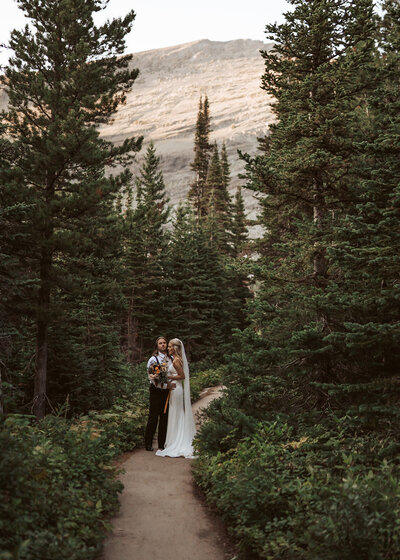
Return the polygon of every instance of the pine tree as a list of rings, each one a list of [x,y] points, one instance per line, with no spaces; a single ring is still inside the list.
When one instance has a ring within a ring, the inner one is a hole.
[[[231,180],[230,171],[230,165],[226,148],[226,145],[225,140],[222,145],[221,154],[221,159],[220,157],[221,163],[224,186],[227,191],[228,191]]]
[[[188,355],[192,361],[204,360],[222,362],[226,350],[231,346],[232,319],[229,313],[230,292],[229,276],[216,247],[211,242],[189,207],[180,207],[177,212],[168,253],[169,286],[168,293],[168,302],[170,307],[168,334],[172,336],[179,336],[184,342]]]
[[[392,403],[399,399],[399,391],[392,377],[397,374],[400,364],[400,325],[398,312],[400,248],[399,210],[400,160],[399,156],[400,120],[399,114],[400,100],[400,7],[398,2],[388,1],[385,5],[380,47],[373,73],[379,80],[376,88],[368,97],[369,126],[360,145],[363,155],[358,167],[359,181],[353,196],[357,201],[340,220],[336,228],[336,240],[329,252],[332,260],[341,272],[335,291],[336,320],[335,327],[327,338],[343,366],[342,381],[347,384],[342,388],[330,388],[338,401],[345,405],[350,391],[352,396],[351,403],[358,416],[375,423],[382,413],[397,417],[397,410]],[[357,408],[357,403],[362,405],[362,411]]]
[[[230,283],[232,294],[230,304],[231,308],[230,315],[235,321],[235,328],[244,329],[248,324],[248,305],[253,297],[251,289],[252,283],[248,268],[248,257],[249,253],[248,232],[244,201],[241,191],[241,187],[238,185],[234,200],[231,206],[232,210],[231,225],[231,263],[229,263],[228,273],[231,277]]]
[[[150,256],[156,258],[162,250],[164,241],[163,236],[163,229],[168,220],[170,210],[162,172],[159,168],[160,163],[160,159],[156,154],[154,144],[150,142],[145,155],[144,163],[136,180],[137,194],[137,206],[145,208],[146,220],[145,239],[144,241]]]
[[[205,199],[209,200],[209,194],[212,190],[215,191],[215,208],[216,212],[229,218],[231,200],[227,188],[226,165],[229,165],[226,158],[223,166],[220,158],[217,144],[214,143],[212,155],[209,165],[205,187]]]
[[[127,373],[126,362],[120,348],[119,329],[121,317],[126,311],[126,302],[123,291],[122,242],[116,215],[111,213],[92,229],[92,235],[98,239],[90,247],[90,253],[81,252],[77,255],[66,255],[62,262],[57,262],[60,269],[62,264],[65,272],[63,280],[59,280],[52,296],[53,308],[57,308],[58,312],[49,327],[48,380],[46,393],[53,406],[63,404],[67,396],[71,413],[86,412],[90,409],[105,408],[111,406],[116,398],[124,394],[125,380]]]
[[[150,351],[153,341],[157,334],[164,332],[169,320],[165,311],[168,306],[166,300],[165,255],[167,243],[165,229],[169,216],[170,211],[162,172],[159,169],[160,159],[156,154],[155,146],[150,142],[146,152],[143,164],[136,179],[136,209],[129,207],[125,217],[126,231],[126,254],[124,259],[127,277],[125,290],[128,302],[128,309],[124,339],[124,345],[129,362],[136,362],[142,360],[146,352]]]
[[[204,205],[206,200],[205,193],[205,185],[207,177],[210,154],[212,147],[209,141],[209,136],[211,131],[210,124],[209,106],[208,97],[205,95],[204,103],[200,96],[199,107],[196,125],[194,145],[194,151],[195,155],[194,160],[191,166],[196,175],[195,179],[189,190],[188,197],[192,202],[195,212],[198,219],[205,215],[206,209]]]
[[[123,317],[122,331],[121,335],[122,341],[122,347],[129,362],[134,363],[141,360],[143,353],[144,342],[141,336],[141,327],[143,327],[143,318],[145,314],[144,308],[146,304],[147,280],[146,272],[147,264],[147,250],[143,241],[146,216],[142,207],[128,210],[123,218],[124,252],[123,260],[124,268],[124,294],[128,304],[126,312]]]
[[[286,14],[286,22],[281,25],[267,25],[267,31],[274,42],[274,50],[263,53],[265,72],[262,78],[262,88],[276,99],[273,108],[278,121],[270,127],[270,134],[260,142],[261,154],[253,158],[246,156],[250,187],[263,194],[261,221],[265,228],[264,238],[259,244],[262,286],[253,309],[254,329],[269,342],[271,363],[293,362],[306,371],[311,379],[332,380],[338,370],[333,367],[334,352],[325,338],[335,326],[335,306],[330,294],[340,272],[326,254],[335,242],[334,225],[354,203],[353,197],[358,180],[355,170],[359,155],[358,143],[362,136],[366,108],[364,98],[371,84],[370,66],[374,51],[375,20],[371,1],[293,0],[294,10]]]
[[[18,0],[18,4],[32,24],[21,31],[12,31],[10,45],[15,52],[3,79],[9,98],[9,106],[3,117],[12,146],[7,163],[19,185],[19,192],[7,193],[8,199],[20,197],[29,204],[24,223],[25,241],[20,248],[20,257],[34,278],[35,316],[37,334],[35,367],[34,412],[39,419],[45,414],[49,345],[49,330],[58,312],[53,299],[69,270],[69,260],[89,253],[106,239],[107,216],[111,214],[114,194],[131,179],[128,171],[107,178],[104,165],[126,164],[140,147],[141,139],[127,139],[118,147],[100,138],[97,126],[108,121],[135,80],[138,71],[127,69],[131,56],[123,56],[125,35],[130,31],[135,15],[132,11],[125,18],[115,20],[98,27],[94,25],[93,14],[106,6],[99,0]]]
[[[22,227],[29,212],[29,201],[24,200],[20,183],[20,179],[9,167],[7,160],[14,156],[12,143],[4,136],[0,136],[0,333],[0,370],[3,383],[7,385],[7,389],[3,391],[3,411],[9,412],[23,396],[21,375],[16,374],[13,359],[18,355],[20,366],[27,363],[31,357],[27,349],[26,339],[24,335],[29,329],[28,320],[23,324],[20,319],[22,314],[27,315],[29,310],[26,302],[31,298],[32,290],[33,276],[21,262],[22,246],[28,250],[29,243],[28,232]],[[3,125],[0,133],[5,134]]]
[[[226,178],[224,174],[224,169],[221,163],[217,144],[215,142],[212,155],[208,170],[204,193],[204,201],[205,227],[214,241],[221,252],[226,253],[230,253],[231,206],[231,202],[226,183]],[[225,160],[225,165],[227,164],[227,160]]]
[[[170,316],[169,334],[180,337],[184,341],[189,361],[197,360],[204,357],[204,350],[208,333],[208,313],[210,285],[206,267],[205,240],[201,229],[196,222],[194,215],[189,207],[179,207],[176,215],[168,253],[169,304],[173,312]]]
[[[239,186],[236,192],[234,201],[232,205],[232,222],[231,224],[232,238],[233,256],[238,257],[243,251],[248,238],[248,232],[245,209],[244,200],[241,191],[241,187]]]

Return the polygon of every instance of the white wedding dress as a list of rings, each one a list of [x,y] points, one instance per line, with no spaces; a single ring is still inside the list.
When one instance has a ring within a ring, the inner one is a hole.
[[[160,456],[194,458],[194,453],[192,443],[195,432],[195,427],[190,400],[189,374],[186,360],[184,360],[185,381],[187,380],[187,387],[183,388],[182,380],[171,380],[176,384],[176,388],[170,391],[167,433],[166,437],[165,448],[156,452],[156,455]],[[178,375],[171,362],[168,369],[170,375]]]

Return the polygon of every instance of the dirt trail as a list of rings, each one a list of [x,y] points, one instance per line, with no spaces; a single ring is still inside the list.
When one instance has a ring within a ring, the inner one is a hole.
[[[113,533],[106,541],[104,552],[100,560],[225,560],[226,556],[220,538],[220,530],[202,502],[195,494],[191,472],[191,460],[180,458],[157,457],[154,453],[142,449],[133,452],[123,464],[125,471],[120,477],[125,489],[120,498],[121,508],[112,521]],[[216,387],[207,390],[193,406],[194,413],[203,408],[219,395],[221,388]]]

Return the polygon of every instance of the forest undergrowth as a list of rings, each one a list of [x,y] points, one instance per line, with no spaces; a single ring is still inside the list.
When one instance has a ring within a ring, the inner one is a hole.
[[[280,379],[254,372],[252,392],[242,390],[237,379],[234,383],[231,374],[223,380],[226,387],[223,397],[211,404],[206,413],[207,421],[202,427],[196,441],[199,457],[194,466],[194,476],[210,503],[217,507],[239,547],[243,558],[316,560],[397,559],[400,551],[399,505],[400,489],[399,431],[394,428],[399,423],[383,419],[376,425],[378,411],[350,414],[343,410],[302,412],[302,395],[288,394]],[[262,400],[264,404],[262,412],[254,407]]]
[[[124,488],[117,475],[121,472],[116,461],[121,454],[143,446],[148,410],[148,386],[145,363],[130,368],[124,389],[126,394],[119,398],[112,407],[104,410],[93,410],[72,418],[68,414],[68,402],[37,424],[34,417],[26,414],[11,414],[2,419],[0,434],[0,487],[2,491],[0,510],[0,560],[45,560],[64,559],[89,560],[98,557],[102,549],[104,538],[111,529],[110,518],[119,508],[118,496]],[[221,379],[221,370],[199,370],[193,367],[192,380],[192,401],[196,400],[201,390],[213,384],[217,385]]]

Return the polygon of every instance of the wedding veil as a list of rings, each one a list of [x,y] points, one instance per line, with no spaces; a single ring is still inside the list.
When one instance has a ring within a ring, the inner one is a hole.
[[[185,412],[184,417],[184,428],[185,436],[191,440],[194,436],[196,431],[194,420],[191,407],[190,386],[190,382],[189,367],[183,343],[180,339],[176,339],[180,344],[183,363],[183,369],[185,376],[185,378],[183,382],[184,386],[184,408]]]

